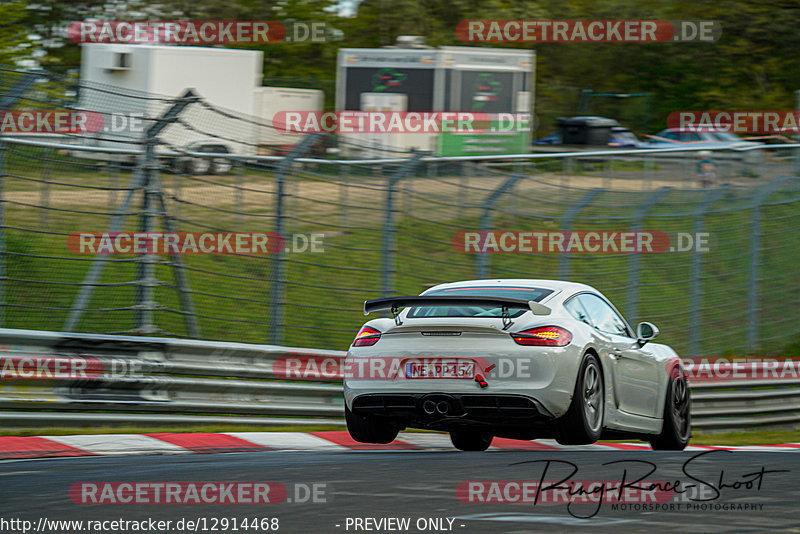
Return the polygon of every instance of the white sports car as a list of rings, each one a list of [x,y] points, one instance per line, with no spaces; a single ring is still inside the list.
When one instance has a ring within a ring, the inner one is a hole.
[[[462,450],[486,450],[494,436],[521,439],[554,438],[561,444],[589,444],[598,440],[634,438],[649,441],[653,449],[682,450],[690,439],[690,395],[686,376],[676,353],[669,346],[649,342],[658,335],[658,328],[643,321],[634,332],[613,305],[597,289],[583,284],[551,280],[509,279],[465,281],[438,285],[417,296],[388,297],[365,302],[364,313],[390,309],[393,317],[371,319],[359,330],[345,360],[344,375],[345,414],[348,430],[354,440],[367,443],[390,443],[404,427],[447,430],[455,447]]]

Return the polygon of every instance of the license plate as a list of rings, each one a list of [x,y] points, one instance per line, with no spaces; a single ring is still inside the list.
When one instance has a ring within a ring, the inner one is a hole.
[[[412,379],[470,379],[474,378],[474,370],[475,364],[471,361],[444,361],[442,362],[407,362],[405,367],[406,373],[406,377]]]

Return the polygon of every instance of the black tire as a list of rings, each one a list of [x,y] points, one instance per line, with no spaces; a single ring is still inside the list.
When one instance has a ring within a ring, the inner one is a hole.
[[[663,419],[663,425],[661,433],[649,442],[653,450],[683,450],[687,445],[691,436],[691,396],[686,377],[671,377],[668,384]]]
[[[210,160],[210,165],[209,174],[214,175],[225,175],[231,172],[233,168],[233,164],[231,160],[227,158],[214,158]],[[222,153],[228,154],[227,151]]]
[[[348,431],[350,435],[355,441],[363,443],[375,443],[384,444],[392,442],[397,436],[399,431],[399,427],[391,422],[382,420],[377,417],[368,415],[354,414],[345,406],[345,417]]]
[[[461,431],[451,431],[450,434],[451,441],[456,448],[463,451],[483,451],[487,450],[493,440],[493,436],[489,432],[477,430],[465,430]]]
[[[208,158],[193,157],[186,160],[184,170],[185,174],[192,176],[212,174],[212,161]]]
[[[595,442],[601,437],[604,412],[604,383],[601,365],[596,355],[587,352],[584,356],[580,366],[571,403],[567,413],[558,420],[556,431],[556,439],[558,443],[565,445],[575,445],[590,444]]]
[[[175,157],[169,159],[166,164],[167,165],[162,166],[163,169],[172,174],[179,175],[185,173],[185,164],[183,160],[179,158]]]
[[[226,174],[231,171],[233,166],[232,161],[226,158],[205,158],[195,157],[187,160],[187,173],[194,175],[215,175]],[[223,155],[231,153],[226,146],[220,145],[203,145],[196,149],[200,152],[211,153],[217,153]]]

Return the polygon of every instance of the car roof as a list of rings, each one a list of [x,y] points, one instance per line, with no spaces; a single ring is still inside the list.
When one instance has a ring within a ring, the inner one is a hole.
[[[679,133],[735,133],[733,132],[728,132],[727,130],[710,127],[703,126],[696,129],[676,128],[675,127],[662,130],[658,133],[672,132]]]
[[[500,288],[507,287],[528,287],[572,292],[589,290],[597,292],[595,288],[585,284],[574,282],[545,279],[480,279],[476,280],[469,280],[440,284],[425,291],[433,290],[481,285]]]

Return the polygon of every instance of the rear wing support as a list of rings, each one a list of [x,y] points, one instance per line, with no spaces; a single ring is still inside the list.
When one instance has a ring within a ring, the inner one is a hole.
[[[400,308],[415,306],[485,306],[502,307],[504,315],[504,326],[509,309],[517,309],[530,310],[536,315],[548,315],[552,312],[549,307],[534,301],[501,297],[422,295],[417,296],[401,296],[381,298],[365,301],[364,306],[364,315],[381,310],[390,310],[398,326]]]

